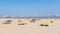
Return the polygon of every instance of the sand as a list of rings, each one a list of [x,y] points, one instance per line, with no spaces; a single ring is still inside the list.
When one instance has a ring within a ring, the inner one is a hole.
[[[60,19],[55,19],[54,23],[53,23],[50,25],[48,26],[50,27],[40,26],[39,23],[35,22],[36,23],[30,23],[30,22],[25,25],[18,25],[17,19],[11,19],[13,20],[11,24],[2,24],[8,19],[1,19],[0,17],[0,34],[60,34]]]

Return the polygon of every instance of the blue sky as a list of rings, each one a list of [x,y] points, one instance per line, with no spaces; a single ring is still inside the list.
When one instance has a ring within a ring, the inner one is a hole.
[[[33,16],[35,14],[39,16],[50,16],[54,14],[60,15],[60,0],[0,0],[0,16],[6,16],[4,15],[15,16]]]

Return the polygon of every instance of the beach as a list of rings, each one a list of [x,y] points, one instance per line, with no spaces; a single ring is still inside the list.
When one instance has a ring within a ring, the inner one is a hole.
[[[37,22],[33,23],[29,22],[27,24],[23,25],[18,25],[18,22],[17,21],[19,20],[15,19],[10,19],[14,21],[11,22],[11,24],[2,24],[7,20],[9,19],[0,18],[0,34],[60,34],[60,19],[55,19],[55,21],[50,25],[48,27],[44,26],[39,26],[41,25]]]

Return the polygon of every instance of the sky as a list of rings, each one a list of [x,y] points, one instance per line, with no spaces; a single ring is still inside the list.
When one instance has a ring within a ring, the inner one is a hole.
[[[0,16],[7,16],[5,15],[14,16],[31,16],[35,15],[40,16],[52,16],[54,14],[60,15],[60,0],[0,0]]]

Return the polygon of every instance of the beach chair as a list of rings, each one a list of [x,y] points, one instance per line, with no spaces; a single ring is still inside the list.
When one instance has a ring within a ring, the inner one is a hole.
[[[23,25],[27,24],[28,20],[26,19],[19,19],[18,22],[19,22],[18,25]]]
[[[8,20],[4,23],[2,24],[11,24],[11,21],[13,20]]]
[[[41,19],[40,24],[41,22],[40,26],[49,26],[50,23],[53,23],[53,19]]]
[[[33,19],[29,22],[33,22],[33,24],[36,20],[37,19]]]

